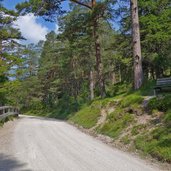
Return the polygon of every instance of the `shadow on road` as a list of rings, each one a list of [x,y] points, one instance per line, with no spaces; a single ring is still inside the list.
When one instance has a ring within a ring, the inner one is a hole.
[[[25,170],[24,167],[28,164],[24,163],[23,163],[19,161],[18,161],[13,157],[0,153],[0,171],[16,171],[21,170],[30,171],[32,170]]]

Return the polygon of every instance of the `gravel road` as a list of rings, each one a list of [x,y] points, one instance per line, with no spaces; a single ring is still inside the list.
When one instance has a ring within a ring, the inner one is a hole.
[[[65,122],[60,121],[53,119],[47,119],[35,117],[21,116],[20,115],[20,119],[10,122],[6,123],[4,127],[0,129],[0,171],[158,171],[159,169],[154,166],[149,165],[144,161],[111,147],[80,131],[76,127],[72,126]]]

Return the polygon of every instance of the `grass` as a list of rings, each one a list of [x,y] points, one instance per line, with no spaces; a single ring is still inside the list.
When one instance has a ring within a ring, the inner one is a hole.
[[[135,144],[136,148],[142,150],[145,154],[149,154],[155,158],[159,160],[164,161],[171,162],[171,128],[162,127],[158,127],[160,128],[157,128],[153,131],[147,134],[139,135],[135,140]]]
[[[131,140],[130,141],[130,136],[128,135],[124,135],[126,136],[122,137],[120,141],[124,144],[126,144],[124,145],[130,144]]]
[[[142,103],[143,99],[143,97],[134,93],[135,94],[131,94],[126,96],[121,100],[121,104],[120,104],[122,108],[124,108],[134,104],[138,104]]]
[[[138,124],[140,125],[136,125],[132,128],[131,133],[133,136],[137,135],[141,133],[146,129],[147,125],[143,124]]]
[[[17,116],[9,116],[1,120],[0,121],[0,127],[2,127],[3,126],[5,122],[11,121]]]
[[[136,93],[142,96],[150,96],[154,95],[153,87],[154,89],[156,82],[157,81],[151,80],[146,81],[144,82],[142,87],[138,90],[137,89]]]
[[[148,104],[148,108],[151,110],[152,110],[156,109],[160,111],[165,112],[168,110],[171,110],[171,95],[167,95],[160,97],[161,98],[156,97],[150,100]]]
[[[134,91],[130,90],[130,86],[126,91],[125,84],[123,92],[119,90],[119,85],[114,89],[114,93],[116,96],[108,98],[95,100],[92,104],[83,108],[69,119],[85,128],[90,128],[96,125],[97,122],[100,115],[100,110],[103,108],[107,108],[113,106],[116,110],[107,116],[106,122],[96,128],[97,133],[103,134],[109,136],[114,139],[118,139],[122,133],[127,134],[119,140],[125,145],[131,144],[133,143],[136,148],[140,150],[145,154],[149,154],[155,158],[164,161],[171,162],[171,94],[165,94],[160,97],[152,98],[149,102],[147,107],[147,111],[149,114],[154,113],[151,117],[154,119],[158,117],[158,112],[164,112],[161,116],[159,125],[155,125],[155,123],[149,122],[146,124],[140,124],[136,125],[136,121],[135,118],[137,118],[136,110],[143,110],[141,105],[144,99],[144,96],[153,95],[154,81],[150,81],[138,91]],[[130,133],[128,135],[127,129],[131,124],[135,125],[130,129]],[[149,131],[151,127],[153,127],[153,131]],[[129,108],[132,109],[130,113],[128,110]],[[120,91],[117,94],[116,89]],[[144,111],[141,112],[142,116]]]
[[[74,122],[74,123],[84,127],[85,128],[90,128],[96,125],[97,122],[99,117],[100,117],[100,107],[102,106],[97,103],[93,103],[92,105],[85,107],[78,112],[74,114],[74,115],[69,118],[70,121]]]
[[[171,127],[171,109],[168,109],[165,115],[164,120],[168,127]]]
[[[117,138],[123,130],[131,124],[134,120],[134,119],[133,115],[132,115],[128,113],[124,113],[122,110],[118,109],[116,110],[109,115],[107,121],[102,127],[103,128],[99,128],[98,132],[109,136],[113,138]]]

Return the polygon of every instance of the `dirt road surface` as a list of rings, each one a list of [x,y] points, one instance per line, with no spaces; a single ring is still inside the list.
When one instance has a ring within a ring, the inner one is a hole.
[[[39,118],[37,117],[20,116],[20,118],[12,122],[6,123],[3,128],[0,128],[0,171],[156,171],[160,170],[155,166],[151,166],[144,161],[140,159],[111,147],[82,132],[73,126],[72,126],[65,122],[52,119]]]

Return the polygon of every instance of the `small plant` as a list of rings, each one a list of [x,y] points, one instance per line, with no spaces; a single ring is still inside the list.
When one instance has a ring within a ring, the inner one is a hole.
[[[150,100],[148,104],[148,108],[151,110],[156,109],[160,111],[166,112],[168,109],[171,109],[171,95],[166,95],[168,96],[163,96],[165,97],[158,99],[160,98],[154,98]]]
[[[165,123],[168,123],[166,124],[170,125],[171,128],[171,109],[169,109],[166,113],[164,119]]]
[[[170,135],[171,130],[164,127],[160,127],[149,133],[147,134],[142,134],[135,139],[135,144],[136,148],[142,150],[145,154],[149,154],[155,158],[156,158],[159,160],[170,162],[171,162],[171,133]]]
[[[121,142],[125,144],[125,145],[130,144],[131,140],[130,141],[130,137],[131,136],[127,135],[121,138]]]
[[[146,125],[142,124],[138,125],[137,125],[132,128],[131,133],[132,135],[136,135],[140,133],[141,131],[142,133],[142,129],[143,131],[146,127]]]

